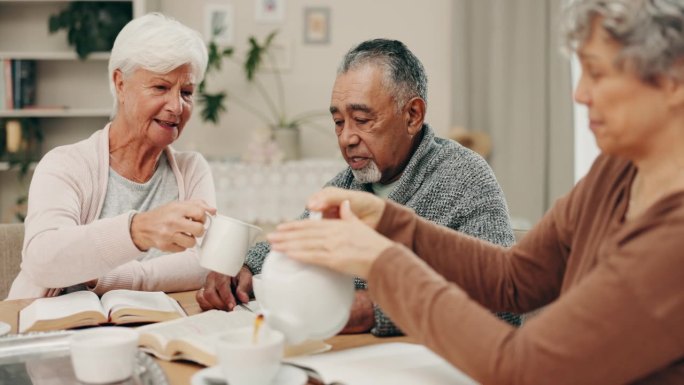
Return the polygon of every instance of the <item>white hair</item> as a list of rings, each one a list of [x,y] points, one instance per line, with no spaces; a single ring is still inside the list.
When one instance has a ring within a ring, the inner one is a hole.
[[[126,78],[137,69],[141,68],[155,73],[166,74],[183,65],[189,64],[198,84],[203,80],[207,65],[208,57],[207,49],[200,34],[196,31],[182,24],[176,20],[159,13],[151,13],[129,21],[119,33],[113,45],[109,61],[108,70],[110,91],[114,99],[113,117],[117,114],[118,102],[113,75],[118,68]]]
[[[619,66],[629,61],[633,65],[643,80],[651,80],[658,75],[665,75],[675,79],[684,80],[684,71],[681,64],[684,57],[684,2],[680,0],[574,0],[567,3],[564,10],[564,21],[562,29],[565,46],[571,52],[576,51],[589,35],[593,21],[597,16],[602,19],[601,26],[622,46],[615,64]]]
[[[371,160],[367,165],[362,168],[357,170],[353,169],[351,170],[354,177],[359,183],[375,183],[379,182],[382,178],[382,174],[380,170],[375,162]]]

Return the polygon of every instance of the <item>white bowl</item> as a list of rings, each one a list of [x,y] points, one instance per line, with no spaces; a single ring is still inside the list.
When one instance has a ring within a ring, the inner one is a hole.
[[[76,377],[79,381],[91,384],[104,384],[122,381],[131,377],[135,366],[135,356],[137,349],[139,335],[137,331],[123,327],[98,327],[78,332],[71,337],[71,360]]]

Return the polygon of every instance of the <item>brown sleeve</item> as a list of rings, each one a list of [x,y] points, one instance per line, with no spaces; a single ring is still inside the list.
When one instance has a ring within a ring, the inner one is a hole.
[[[393,240],[411,249],[433,269],[449,281],[457,284],[465,290],[473,299],[492,311],[506,311],[522,313],[536,309],[549,303],[557,297],[560,291],[566,263],[563,242],[559,241],[559,232],[556,225],[557,220],[551,212],[527,235],[523,241],[511,248],[504,248],[439,225],[419,217],[410,210],[396,203],[388,202],[377,230]],[[564,205],[564,201],[558,201],[557,207]]]
[[[684,346],[684,300],[681,273],[684,269],[684,258],[674,250],[682,229],[675,226],[654,232],[600,264],[577,285],[520,329],[515,329],[496,318],[472,299],[458,286],[448,282],[403,246],[397,245],[384,251],[372,266],[369,278],[370,294],[405,333],[413,336],[478,381],[487,384],[520,384],[545,383],[550,379],[555,384],[621,384],[635,381],[680,359]],[[649,258],[639,249],[649,245],[660,245],[656,258]]]

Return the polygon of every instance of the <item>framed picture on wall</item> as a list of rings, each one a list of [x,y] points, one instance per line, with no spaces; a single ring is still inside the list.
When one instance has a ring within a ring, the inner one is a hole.
[[[330,42],[330,9],[327,7],[304,7],[304,43],[309,44],[326,44]]]
[[[284,20],[285,10],[285,0],[254,0],[256,8],[255,11],[255,21],[260,22],[280,22]]]
[[[205,9],[204,30],[205,38],[209,41],[213,38],[218,45],[232,45],[234,42],[234,12],[231,4],[206,4]]]

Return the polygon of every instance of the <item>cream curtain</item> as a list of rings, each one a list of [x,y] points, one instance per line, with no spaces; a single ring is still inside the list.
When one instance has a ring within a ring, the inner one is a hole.
[[[559,51],[558,25],[560,0],[454,0],[453,29],[453,125],[487,132],[492,136],[493,150],[489,160],[504,191],[516,226],[535,223],[557,198],[569,190],[573,183],[573,135],[570,62]]]

